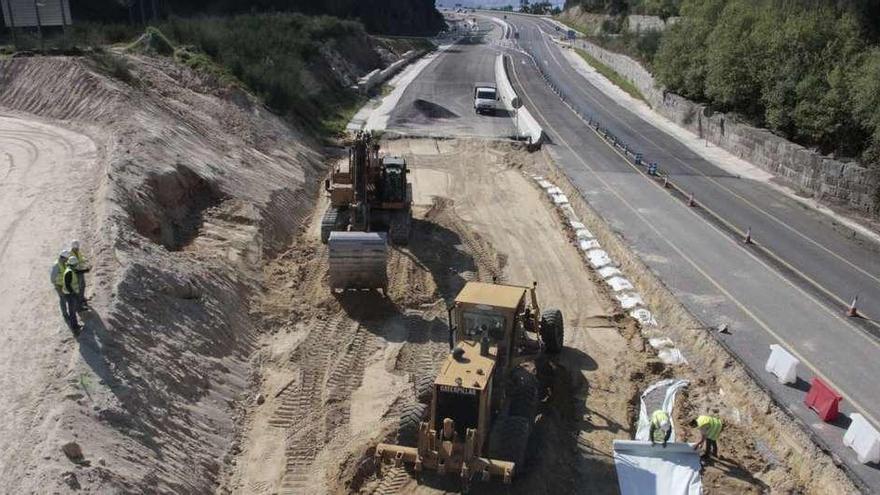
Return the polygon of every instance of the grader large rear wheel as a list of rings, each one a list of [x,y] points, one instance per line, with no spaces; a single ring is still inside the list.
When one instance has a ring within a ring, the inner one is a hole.
[[[508,416],[497,419],[490,432],[489,447],[488,455],[490,459],[498,459],[515,463],[515,474],[523,471],[532,420],[518,416]]]
[[[509,402],[509,415],[522,417],[532,421],[537,413],[539,398],[539,382],[536,376],[525,368],[519,367],[511,371],[507,385],[507,394]]]

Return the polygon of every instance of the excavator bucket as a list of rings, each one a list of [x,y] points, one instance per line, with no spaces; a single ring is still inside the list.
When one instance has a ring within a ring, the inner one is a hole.
[[[331,232],[328,243],[329,251],[329,281],[331,289],[386,289],[388,284],[386,267],[388,253],[387,234],[375,232]]]

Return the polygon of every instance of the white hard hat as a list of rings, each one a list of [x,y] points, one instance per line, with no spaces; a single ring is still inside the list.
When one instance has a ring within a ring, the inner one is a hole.
[[[68,258],[67,263],[68,266],[75,266],[78,264],[78,260],[76,256],[72,256]]]
[[[663,431],[667,431],[670,430],[671,426],[671,424],[669,420],[667,419],[665,420],[664,420],[660,423],[660,427]]]
[[[62,258],[66,259],[70,257],[71,256],[71,252],[69,250],[65,249],[60,252],[59,257]]]
[[[80,245],[79,241],[77,240],[72,240],[71,243],[71,249],[79,249]]]

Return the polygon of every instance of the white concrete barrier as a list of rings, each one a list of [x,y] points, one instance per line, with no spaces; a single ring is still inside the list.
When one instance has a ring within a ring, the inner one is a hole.
[[[880,433],[860,414],[854,412],[851,416],[852,423],[844,435],[843,444],[855,450],[859,463],[880,463]]]
[[[780,383],[785,384],[797,382],[797,367],[800,361],[782,347],[776,344],[770,345],[771,354],[765,366],[765,370],[775,375]]]
[[[402,55],[400,59],[394,62],[384,69],[376,69],[359,79],[356,85],[358,91],[365,95],[378,85],[385,82],[420,54],[414,50],[410,50]]]
[[[505,66],[503,54],[499,54],[496,59],[495,70],[497,89],[503,105],[505,109],[515,115],[514,119],[517,129],[518,137],[528,139],[531,144],[536,145],[540,145],[543,139],[544,131],[525,106],[515,109],[513,106],[513,101],[517,96],[510,82]]]

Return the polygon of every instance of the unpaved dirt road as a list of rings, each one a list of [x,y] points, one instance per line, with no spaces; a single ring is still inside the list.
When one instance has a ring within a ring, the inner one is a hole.
[[[220,493],[298,493],[433,494],[459,491],[458,479],[426,474],[419,485],[404,468],[385,468],[379,476],[372,455],[378,441],[394,441],[400,406],[413,399],[412,376],[436,368],[447,353],[446,305],[468,280],[498,280],[522,285],[537,281],[539,300],[543,308],[560,307],[566,318],[565,348],[558,358],[538,361],[536,369],[544,391],[523,471],[512,486],[476,483],[478,493],[556,494],[565,493],[618,493],[611,442],[633,437],[640,392],[662,378],[678,377],[691,381],[676,409],[676,424],[684,425],[691,416],[727,405],[710,372],[663,365],[645,341],[636,324],[617,308],[566,232],[560,215],[530,177],[531,173],[547,174],[553,167],[544,153],[529,153],[510,143],[461,140],[404,139],[384,141],[383,152],[406,157],[415,187],[413,234],[409,246],[392,248],[389,264],[389,297],[363,292],[331,294],[326,282],[326,247],[320,244],[316,224],[327,204],[321,198],[315,215],[292,248],[267,266],[264,273],[268,286],[257,304],[266,334],[255,358],[261,370],[253,399],[232,457]],[[788,467],[763,455],[745,420],[726,425],[723,465],[706,469],[703,480],[710,493],[748,493],[800,491]],[[681,426],[682,440],[694,441],[693,433]]]
[[[87,230],[83,227],[93,221],[92,190],[98,171],[96,144],[87,136],[31,118],[0,113],[0,257],[3,263],[3,296],[0,300],[0,321],[3,329],[0,344],[0,425],[0,480],[22,479],[33,466],[23,460],[39,458],[59,445],[45,445],[53,429],[59,428],[55,411],[68,369],[78,357],[79,353],[65,353],[71,337],[61,316],[57,297],[49,281],[49,270],[63,246]]]

